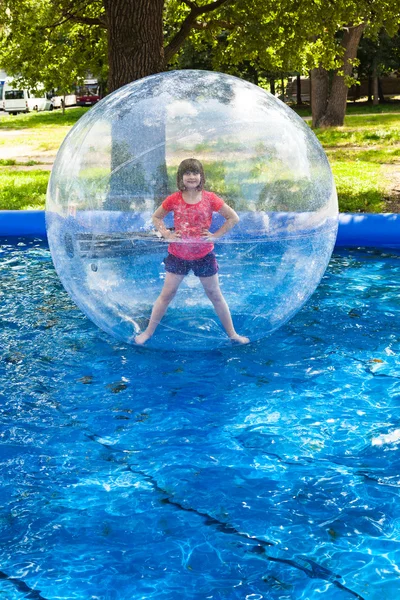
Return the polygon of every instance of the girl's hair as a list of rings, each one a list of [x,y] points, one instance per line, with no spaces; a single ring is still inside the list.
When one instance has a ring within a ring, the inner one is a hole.
[[[182,161],[178,167],[177,176],[177,186],[180,191],[184,191],[185,187],[183,183],[183,176],[185,172],[189,171],[194,172],[200,174],[200,183],[197,187],[197,190],[201,191],[204,187],[205,181],[205,177],[204,170],[202,164],[198,160],[193,158],[189,158]]]

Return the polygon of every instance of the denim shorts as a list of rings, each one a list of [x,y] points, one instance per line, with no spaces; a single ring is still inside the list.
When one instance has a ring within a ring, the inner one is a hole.
[[[169,272],[180,275],[187,275],[191,269],[197,277],[209,277],[214,275],[218,272],[219,268],[214,252],[211,252],[202,258],[194,260],[186,260],[169,253],[167,257],[164,260],[165,268],[167,272]]]

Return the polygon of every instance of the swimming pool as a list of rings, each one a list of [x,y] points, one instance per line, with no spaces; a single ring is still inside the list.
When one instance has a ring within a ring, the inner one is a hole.
[[[295,318],[265,341],[247,347],[203,353],[167,353],[134,348],[111,339],[90,323],[70,301],[55,274],[47,246],[36,241],[2,242],[0,246],[1,306],[1,459],[0,598],[124,600],[148,598],[184,599],[298,599],[397,598],[400,588],[399,451],[400,435],[399,300],[400,252],[363,250],[337,251],[315,295]]]

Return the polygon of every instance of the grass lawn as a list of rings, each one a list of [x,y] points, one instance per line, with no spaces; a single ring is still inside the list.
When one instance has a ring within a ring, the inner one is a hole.
[[[47,186],[50,173],[49,167],[58,149],[69,130],[88,109],[84,108],[73,108],[66,111],[64,115],[59,111],[32,113],[0,118],[0,155],[10,155],[10,158],[0,158],[0,210],[37,209],[44,209]]]
[[[59,110],[39,112],[34,112],[26,114],[22,113],[14,116],[6,117],[4,119],[0,119],[0,130],[8,130],[35,129],[48,127],[52,128],[60,126],[65,126],[69,128],[75,124],[76,122],[89,108],[77,107],[73,108],[67,109],[63,115]]]
[[[381,104],[374,106],[365,102],[349,102],[347,106],[347,115],[349,116],[355,114],[368,114],[373,113],[378,114],[394,112],[400,113],[400,101],[393,101]],[[305,117],[311,117],[311,110],[310,105],[306,104],[302,106],[291,106],[300,116]]]
[[[370,116],[350,115],[346,117],[344,126],[340,128],[324,129],[317,129],[315,132],[324,148],[330,162],[337,186],[341,212],[386,212],[385,206],[387,198],[393,198],[393,189],[398,187],[391,177],[391,173],[396,166],[400,164],[400,113],[395,115],[382,113]]]
[[[3,171],[0,167],[0,209],[5,210],[32,209],[43,209],[45,201],[49,172],[43,170],[17,171],[12,172],[8,171]]]
[[[400,103],[375,107],[350,105],[344,127],[314,130],[323,146],[331,164],[337,187],[341,212],[385,212],[387,199],[392,199],[400,185],[399,180],[393,182],[393,174],[400,162]],[[64,115],[59,111],[0,118],[0,156],[7,154],[11,157],[0,158],[0,209],[13,209],[44,208],[49,169],[49,163],[72,125],[89,109],[75,108],[66,111]],[[390,107],[393,112],[399,111],[398,114],[388,114]],[[360,114],[352,114],[357,108]],[[372,115],[365,114],[375,111]]]
[[[23,114],[0,118],[0,152],[5,146],[8,148],[13,148],[18,155],[18,147],[25,146],[32,156],[45,152],[56,152],[68,132],[77,121],[88,109],[83,108],[76,108],[66,111],[64,115],[58,111]]]

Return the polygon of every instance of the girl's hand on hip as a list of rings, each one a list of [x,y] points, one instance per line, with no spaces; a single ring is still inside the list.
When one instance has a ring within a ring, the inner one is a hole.
[[[170,242],[174,242],[181,241],[181,234],[178,232],[170,232],[165,236],[164,236],[167,241]]]
[[[214,234],[207,230],[203,230],[202,235],[203,242],[204,241],[215,241],[218,239]]]

